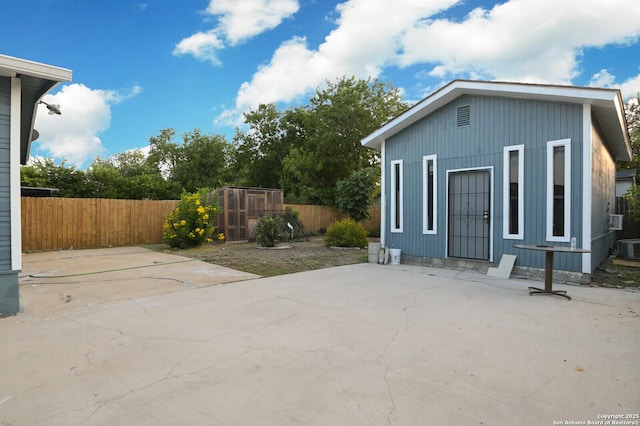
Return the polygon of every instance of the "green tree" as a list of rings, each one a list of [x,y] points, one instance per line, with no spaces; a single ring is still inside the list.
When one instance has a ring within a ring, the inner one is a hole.
[[[628,130],[630,137],[632,156],[631,161],[623,163],[618,163],[618,167],[622,169],[633,169],[637,170],[637,176],[640,176],[640,93],[634,98],[630,98],[625,105],[625,112]]]
[[[29,166],[21,166],[21,186],[33,186],[55,188],[59,189],[61,197],[78,198],[87,197],[89,190],[84,171],[76,169],[73,165],[67,166],[65,160],[58,164],[52,159],[39,159]]]
[[[24,165],[20,167],[21,182],[21,186],[32,187],[48,187],[48,181],[46,175],[41,174],[41,169],[35,165]]]
[[[302,109],[289,109],[283,112],[278,111],[274,104],[262,104],[256,109],[244,114],[245,123],[249,128],[248,132],[237,129],[234,138],[235,150],[232,156],[233,183],[237,185],[268,188],[277,188],[288,189],[289,180],[283,180],[283,163],[290,151],[304,139],[306,131],[301,120],[304,113]]]
[[[125,179],[112,161],[107,159],[96,158],[87,169],[86,176],[88,183],[88,187],[87,196],[94,198],[105,198],[110,199],[121,198],[125,198],[122,193],[126,183]]]
[[[379,168],[366,168],[352,172],[351,176],[347,180],[338,181],[336,191],[336,204],[341,213],[349,215],[351,219],[357,222],[361,222],[371,218],[370,209],[376,194],[376,185],[379,180]]]
[[[178,144],[177,144],[171,140],[175,137],[175,131],[172,128],[161,130],[159,135],[151,137],[149,141],[150,150],[147,162],[152,165],[162,173],[165,177],[169,177],[179,160],[179,156],[178,152],[179,148]]]
[[[234,183],[238,185],[271,188],[279,187],[282,167],[281,163],[287,150],[283,142],[282,115],[273,104],[261,104],[257,109],[244,113],[244,120],[250,129],[244,133],[237,129],[233,140],[236,145],[233,161],[233,168],[236,179]]]
[[[181,194],[181,189],[179,185],[164,178],[160,169],[154,161],[150,161],[148,157],[139,149],[135,149],[116,154],[113,158],[113,162],[124,180],[125,184],[122,188],[121,194],[123,198],[134,199],[179,199]]]
[[[377,155],[375,151],[361,145],[360,140],[386,122],[406,109],[407,105],[402,101],[398,90],[391,85],[377,80],[349,78],[344,77],[334,82],[327,81],[327,87],[317,89],[315,96],[311,99],[304,122],[306,133],[304,142],[293,147],[284,161],[284,177],[296,182],[296,195],[308,202],[336,205],[335,193],[337,182],[348,178],[352,172],[373,166],[377,161]]]
[[[197,129],[183,136],[183,144],[179,150],[179,160],[174,166],[172,173],[172,179],[181,185],[187,192],[193,192],[202,187],[210,187],[217,188],[225,185],[228,180],[229,168],[229,162],[228,153],[230,149],[230,145],[222,135],[203,135]]]
[[[617,164],[619,169],[636,169],[636,179],[640,181],[640,93],[634,98],[630,98],[625,105],[625,112],[632,153],[631,161]],[[640,186],[634,186],[623,196],[628,200],[636,218],[640,221]]]
[[[171,182],[177,185],[187,192],[195,192],[198,188],[207,187],[220,187],[227,183],[230,175],[229,160],[233,147],[226,140],[224,136],[218,135],[204,135],[197,129],[183,135],[182,145],[171,141],[175,135],[174,129],[165,129],[158,136],[150,138],[150,153],[148,161],[153,165]]]
[[[88,196],[99,198],[144,199],[179,199],[181,192],[180,186],[171,181],[164,179],[158,167],[147,159],[141,150],[131,150],[116,155],[109,159],[95,159],[87,170],[86,175],[88,182]]]

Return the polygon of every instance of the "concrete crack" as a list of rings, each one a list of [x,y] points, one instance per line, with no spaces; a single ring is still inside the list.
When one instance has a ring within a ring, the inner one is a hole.
[[[348,396],[356,405],[358,409],[366,419],[369,424],[374,424],[370,417],[368,412],[361,406],[360,402],[352,393],[345,389],[343,384],[338,375],[337,380],[338,384],[342,392]],[[333,365],[327,353],[324,349],[320,349],[323,355],[329,366],[333,369]]]
[[[145,276],[142,278],[153,280],[174,281],[186,287],[193,288],[198,288],[198,286],[186,281],[175,278],[163,277],[161,277]]]
[[[385,369],[384,380],[387,386],[388,393],[388,397],[390,401],[391,405],[391,408],[387,415],[386,419],[389,426],[391,425],[391,418],[396,410],[396,406],[394,398],[393,398],[391,386],[388,380],[388,378],[389,366],[387,365]]]
[[[119,336],[114,336],[112,340],[114,340],[118,337],[126,336],[128,335],[121,330],[117,328],[103,326],[94,324],[90,324],[84,323],[72,318],[65,316],[61,317],[68,321],[84,326],[103,330],[107,330],[116,332]]]
[[[144,307],[134,299],[128,299],[129,301],[141,309],[144,313],[149,319],[154,319]]]
[[[396,406],[392,391],[392,388],[388,378],[390,368],[389,364],[383,363],[382,360],[385,356],[389,348],[395,341],[400,331],[408,326],[409,322],[409,309],[417,305],[417,299],[419,295],[415,295],[411,304],[404,306],[403,310],[404,320],[402,324],[397,327],[390,339],[386,342],[381,354],[376,358],[376,363],[385,365],[384,379],[387,389],[388,396],[391,406],[386,418],[388,426],[392,424],[391,419],[396,410]]]
[[[175,363],[167,373],[161,378],[157,380],[146,385],[135,388],[128,391],[121,395],[116,396],[103,401],[99,401],[98,405],[95,410],[90,413],[87,418],[78,424],[84,424],[90,422],[94,415],[100,411],[104,407],[116,401],[122,400],[132,394],[137,392],[146,390],[151,388],[165,381],[170,378],[175,370],[184,360],[180,360]],[[173,376],[176,377],[182,377],[180,376]]]

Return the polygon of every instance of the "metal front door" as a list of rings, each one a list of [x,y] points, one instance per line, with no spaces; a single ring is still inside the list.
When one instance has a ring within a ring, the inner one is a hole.
[[[488,170],[474,170],[469,171],[450,173],[449,178],[448,232],[448,257],[454,257],[484,260],[490,260],[490,174]]]

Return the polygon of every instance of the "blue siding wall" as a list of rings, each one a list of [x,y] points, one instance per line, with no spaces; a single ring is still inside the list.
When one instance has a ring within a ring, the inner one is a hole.
[[[582,105],[577,105],[495,97],[465,95],[460,97],[389,139],[385,143],[386,176],[390,176],[389,162],[402,158],[404,170],[404,226],[403,233],[389,233],[389,214],[387,210],[386,246],[402,249],[404,255],[422,257],[446,257],[446,207],[447,170],[470,168],[493,167],[492,234],[493,260],[498,261],[503,253],[518,255],[517,265],[544,268],[544,253],[515,249],[513,244],[546,244],[546,159],[547,141],[571,138],[571,236],[575,236],[581,246],[582,215],[580,210],[582,197]],[[524,202],[525,227],[523,240],[506,240],[502,238],[503,184],[503,147],[524,144]],[[422,156],[437,154],[438,198],[437,235],[422,234]],[[555,260],[556,269],[581,271],[581,256],[557,254]],[[456,108],[465,105],[471,106],[471,126],[456,127]],[[390,180],[386,179],[386,207],[390,208]]]
[[[0,271],[7,271],[11,270],[11,231],[10,198],[10,179],[9,175],[10,159],[10,131],[9,127],[10,103],[10,79],[6,78],[0,77]]]

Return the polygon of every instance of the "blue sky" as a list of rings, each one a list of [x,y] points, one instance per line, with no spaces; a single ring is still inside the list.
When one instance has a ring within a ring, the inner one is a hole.
[[[61,105],[63,116],[48,116],[44,107],[39,110],[35,126],[42,136],[32,145],[32,155],[51,157],[84,168],[97,156],[105,157],[134,148],[146,148],[150,137],[171,126],[179,136],[197,128],[206,133],[223,134],[231,141],[235,127],[241,124],[242,114],[260,103],[273,102],[281,108],[306,104],[317,86],[341,76],[377,77],[400,88],[406,101],[415,102],[455,78],[564,84],[621,88],[624,98],[640,92],[640,3],[636,0],[512,0],[499,2],[479,0],[185,0],[109,1],[87,0],[21,0],[3,4],[4,21],[0,29],[0,53],[73,70],[73,81],[57,86],[44,100]]]

